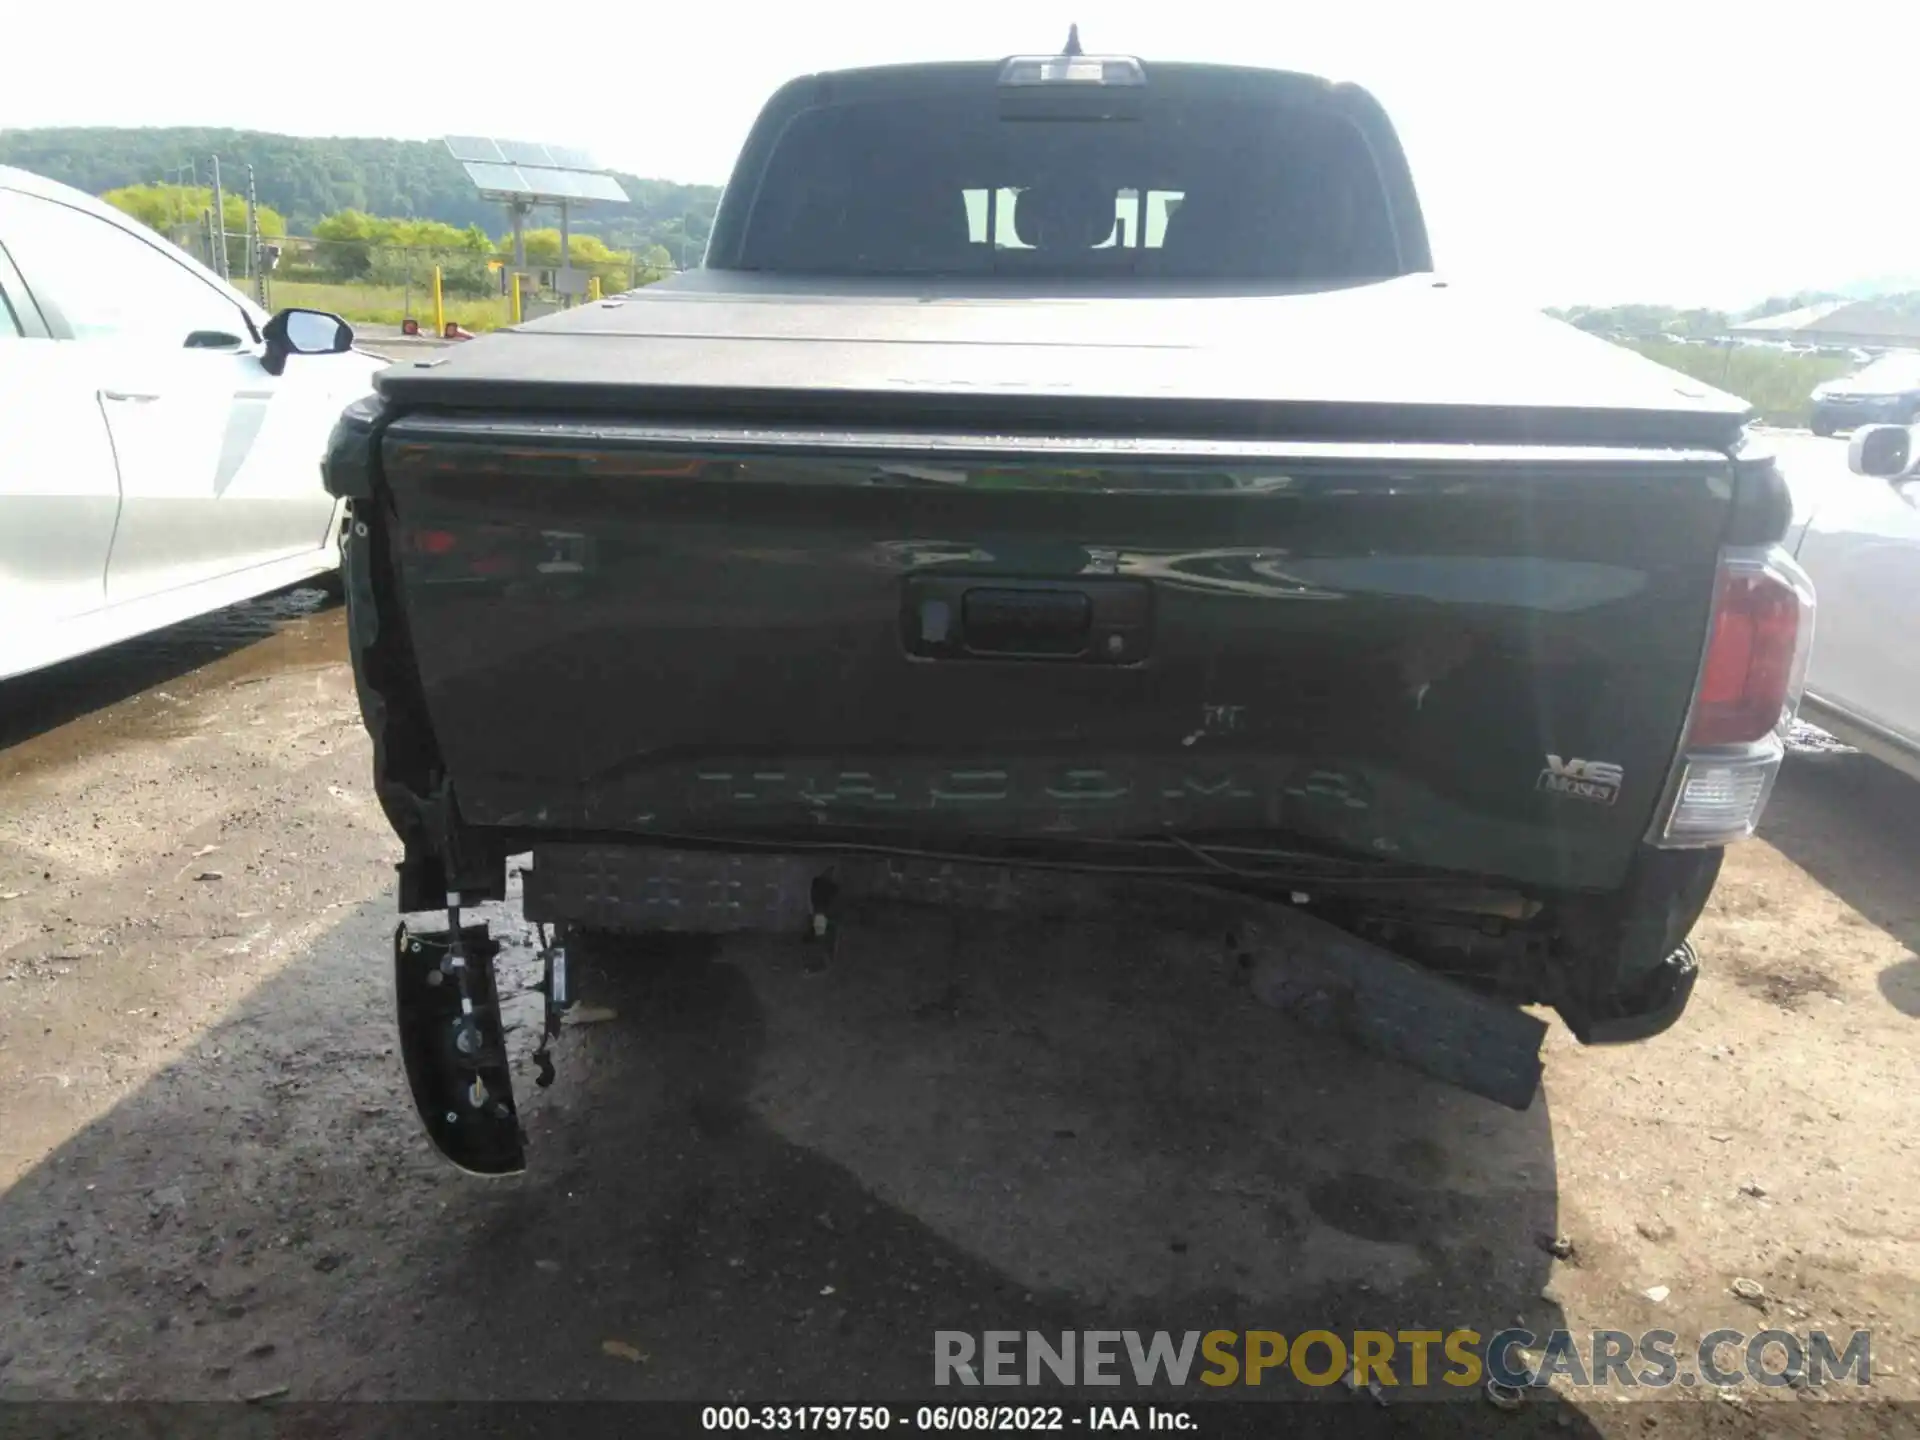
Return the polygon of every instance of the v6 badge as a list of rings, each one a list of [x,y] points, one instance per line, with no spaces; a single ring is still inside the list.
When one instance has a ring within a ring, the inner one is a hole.
[[[1613,763],[1575,758],[1563,760],[1560,756],[1548,754],[1546,767],[1540,773],[1535,789],[1600,804],[1611,805],[1617,800],[1624,778],[1623,767]]]

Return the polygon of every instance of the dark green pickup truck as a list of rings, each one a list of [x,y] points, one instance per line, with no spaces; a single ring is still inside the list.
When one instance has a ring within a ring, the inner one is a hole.
[[[1768,796],[1812,633],[1811,589],[1782,551],[1789,499],[1740,402],[1537,314],[1507,312],[1440,279],[1395,130],[1366,92],[1303,75],[1073,54],[810,75],[776,93],[744,145],[700,270],[389,369],[335,430],[326,480],[352,506],[345,549],[353,654],[383,802],[402,841],[401,910],[448,912],[446,929],[403,926],[395,943],[404,1056],[433,1141],[468,1169],[503,1172],[524,1163],[489,966],[495,942],[461,908],[504,896],[507,858],[529,854],[525,913],[557,928],[548,956],[549,1019],[571,999],[566,952],[607,933],[783,928],[822,945],[866,892],[1007,905],[1041,895],[1218,907],[1280,966],[1269,1000],[1502,1103],[1525,1107],[1538,1081],[1541,1002],[1590,1043],[1640,1038],[1673,1023],[1696,975],[1688,939],[1728,843],[1750,833]]]

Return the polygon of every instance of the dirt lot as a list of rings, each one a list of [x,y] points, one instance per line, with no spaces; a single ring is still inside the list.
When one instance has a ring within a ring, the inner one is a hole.
[[[404,1097],[388,1011],[391,837],[373,799],[338,611],[297,593],[0,689],[0,1396],[149,1399],[638,1398],[865,1401],[927,1394],[935,1329],[1479,1327],[1670,1329],[1873,1329],[1874,1394],[1920,1400],[1920,1153],[1911,1114],[1920,1086],[1920,789],[1849,754],[1796,760],[1782,780],[1765,838],[1733,855],[1698,940],[1706,973],[1684,1024],[1644,1046],[1588,1052],[1555,1030],[1543,1099],[1516,1115],[1292,1030],[1249,999],[1230,962],[1187,941],[1116,926],[1021,928],[993,918],[880,913],[854,928],[825,974],[808,974],[798,946],[764,941],[588,977],[587,1002],[613,1013],[566,1036],[553,1089],[522,1088],[534,1167],[524,1179],[483,1184],[431,1156]],[[1694,1391],[1497,1410],[1481,1399],[1401,1411],[1456,1434],[1915,1434],[1920,1414],[1837,1393],[1747,1388],[1738,1402]],[[515,929],[509,971],[527,979],[528,938]],[[1736,1276],[1760,1284],[1757,1304],[1729,1292]]]

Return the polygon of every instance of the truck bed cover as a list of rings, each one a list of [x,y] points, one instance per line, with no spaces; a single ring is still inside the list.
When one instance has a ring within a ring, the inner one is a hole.
[[[523,325],[381,373],[377,388],[395,406],[667,414],[825,414],[854,423],[870,414],[977,415],[984,403],[1012,429],[1034,421],[1134,432],[1305,436],[1365,429],[1366,437],[1716,446],[1732,444],[1751,409],[1745,402],[1543,315],[1488,303],[1426,274],[1337,289],[1250,295],[1182,286],[1047,295],[979,281],[876,282],[692,271],[669,281]]]

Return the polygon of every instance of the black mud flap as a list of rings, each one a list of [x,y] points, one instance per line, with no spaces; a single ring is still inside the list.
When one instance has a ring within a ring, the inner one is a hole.
[[[1407,962],[1385,950],[1317,918],[1276,905],[1244,909],[1240,941],[1255,963],[1252,987],[1259,999],[1311,1028],[1338,1034],[1353,1044],[1449,1084],[1517,1110],[1529,1109],[1541,1077],[1540,1049],[1548,1023],[1506,1002],[1482,995]]]
[[[466,963],[466,992],[472,1012],[464,1010],[459,977],[446,963],[452,950],[451,931],[414,932],[403,923],[395,932],[394,968],[400,1050],[413,1102],[436,1149],[462,1171],[485,1176],[515,1175],[525,1170],[524,1140],[512,1091],[493,969],[499,947],[483,924],[461,927],[460,942]]]

